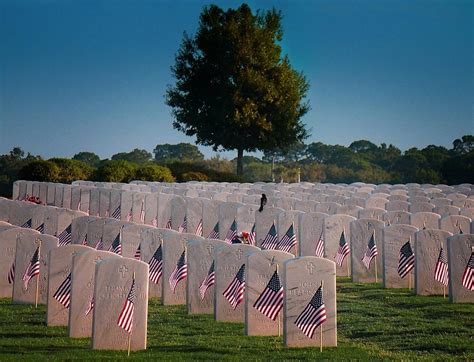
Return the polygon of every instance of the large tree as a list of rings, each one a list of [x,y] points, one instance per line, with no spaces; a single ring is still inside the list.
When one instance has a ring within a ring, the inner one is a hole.
[[[131,163],[142,164],[150,161],[152,157],[151,153],[143,149],[141,149],[135,148],[135,149],[129,152],[122,152],[112,155],[111,159],[115,161],[121,160],[131,162]]]
[[[185,34],[172,70],[176,83],[168,88],[165,101],[171,107],[175,119],[172,126],[190,136],[196,136],[196,142],[203,145],[212,146],[214,150],[237,150],[237,174],[243,174],[243,152],[246,151],[282,149],[306,138],[308,134],[300,118],[309,110],[309,104],[305,99],[309,86],[303,74],[294,70],[291,66],[287,56],[282,56],[279,43],[282,39],[281,13],[274,9],[270,11],[258,11],[255,15],[247,4],[243,4],[238,8],[225,11],[214,5],[205,7],[200,17],[198,29],[194,37]]]
[[[204,160],[204,155],[199,151],[198,147],[189,143],[181,143],[177,144],[158,144],[153,151],[155,158],[156,162],[173,162],[177,161],[192,162],[198,162]]]

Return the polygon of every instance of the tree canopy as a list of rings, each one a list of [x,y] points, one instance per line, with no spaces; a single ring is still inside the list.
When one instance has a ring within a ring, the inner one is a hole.
[[[186,162],[198,162],[204,160],[204,155],[199,151],[198,147],[189,143],[180,143],[175,145],[171,144],[158,144],[153,151],[155,157],[155,161],[164,163],[171,162],[181,161]]]
[[[92,167],[96,167],[99,165],[100,161],[100,157],[96,154],[92,152],[83,151],[78,153],[74,155],[72,159],[74,160],[81,161],[87,164]]]
[[[123,152],[115,154],[111,157],[112,160],[117,161],[119,160],[126,161],[134,163],[141,164],[148,162],[152,159],[152,157],[151,153],[143,149],[140,149],[136,148],[130,152]]]
[[[166,103],[171,107],[174,118],[173,126],[189,136],[195,136],[198,144],[212,146],[214,150],[237,150],[237,173],[242,175],[243,167],[242,158],[245,151],[284,149],[296,142],[304,140],[308,135],[301,118],[309,109],[309,103],[305,99],[309,85],[303,74],[294,70],[291,66],[287,56],[282,56],[279,43],[283,36],[281,24],[282,14],[274,9],[269,11],[258,11],[255,15],[247,4],[243,4],[238,8],[225,11],[214,5],[206,6],[201,14],[197,32],[193,38],[185,34],[171,71],[177,82],[168,88],[166,95]]]

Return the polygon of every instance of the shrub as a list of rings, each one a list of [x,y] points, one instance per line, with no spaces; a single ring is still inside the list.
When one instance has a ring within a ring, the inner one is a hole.
[[[51,161],[37,160],[29,163],[20,169],[18,173],[19,179],[46,182],[58,182],[60,173],[60,169],[58,165]]]
[[[93,178],[97,181],[108,182],[122,182],[127,183],[134,179],[135,179],[136,169],[136,165],[133,164],[127,161],[120,160],[104,161],[97,170]]]
[[[88,180],[91,176],[93,172],[93,168],[81,161],[71,159],[59,158],[53,158],[48,160],[54,163],[58,166],[60,170],[59,175],[58,182],[65,183],[71,183],[76,180]]]
[[[136,179],[146,181],[170,182],[174,182],[175,180],[169,168],[163,166],[151,164],[149,164],[139,168],[136,172]]]
[[[190,171],[192,172],[186,172],[182,174],[181,178],[183,182],[192,181],[209,181],[209,177],[206,175],[200,172]]]

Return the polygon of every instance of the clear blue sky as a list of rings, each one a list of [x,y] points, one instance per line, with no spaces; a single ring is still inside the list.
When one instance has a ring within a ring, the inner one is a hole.
[[[173,82],[170,69],[184,32],[194,33],[202,7],[210,2],[194,0],[106,0],[0,0],[0,154],[8,153],[15,145],[46,158],[55,156],[70,157],[80,151],[93,151],[104,159],[116,153],[143,147],[151,152],[156,144],[195,141],[172,129],[170,108],[163,103],[166,86]],[[329,144],[349,145],[354,140],[367,139],[375,143],[392,143],[403,149],[434,144],[450,147],[454,139],[474,132],[473,106],[474,94],[473,63],[474,1],[397,0],[295,0],[277,1],[257,0],[247,2],[254,10],[274,7],[282,11],[284,32],[283,47],[295,68],[304,72],[311,84],[309,98],[312,109],[303,119],[313,134],[307,142],[320,141]],[[215,1],[224,8],[240,6],[241,1]],[[208,157],[214,154],[210,148],[200,148]],[[234,157],[234,153],[225,153],[226,157]]]

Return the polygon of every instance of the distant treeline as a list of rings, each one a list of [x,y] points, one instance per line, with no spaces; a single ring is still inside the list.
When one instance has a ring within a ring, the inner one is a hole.
[[[459,139],[454,140],[451,150],[441,146],[430,145],[422,149],[412,148],[404,152],[393,145],[378,145],[366,140],[355,141],[347,147],[339,145],[329,145],[319,142],[307,144],[298,144],[283,151],[266,152],[262,158],[244,156],[244,176],[235,175],[236,160],[230,160],[216,156],[206,159],[196,146],[188,143],[157,145],[152,153],[142,149],[135,149],[129,152],[116,153],[109,159],[101,160],[99,156],[91,152],[80,152],[71,159],[61,158],[53,158],[46,160],[15,147],[10,153],[0,156],[0,195],[7,196],[11,195],[12,183],[18,179],[68,183],[77,180],[88,180],[112,182],[128,182],[135,179],[170,182],[200,181],[239,182],[274,181],[295,182],[299,181],[342,183],[350,183],[359,181],[369,183],[407,183],[411,182],[436,184],[443,183],[449,184],[474,183],[474,136],[466,135]]]

